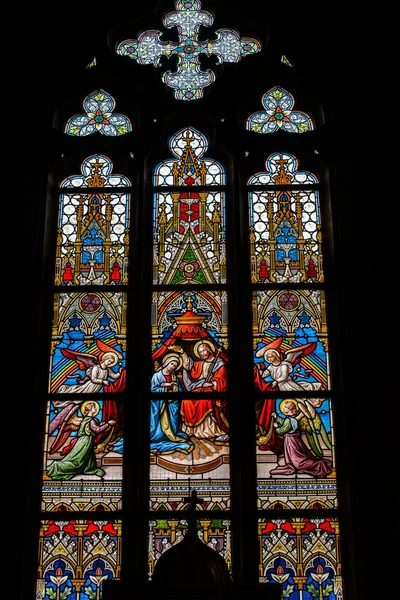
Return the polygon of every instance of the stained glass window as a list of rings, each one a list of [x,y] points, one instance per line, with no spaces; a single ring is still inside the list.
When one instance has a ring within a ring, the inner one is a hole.
[[[292,110],[294,105],[294,97],[286,90],[278,86],[276,86],[265,93],[262,98],[262,103],[265,109],[264,111],[254,113],[247,119],[246,128],[250,131],[263,134],[272,133],[281,129],[290,133],[304,133],[314,129],[314,123],[311,117],[304,112]]]
[[[126,91],[125,102],[106,91],[108,79],[96,82],[83,100],[83,113],[63,115],[62,160],[50,174],[44,272],[52,270],[44,284],[40,335],[44,340],[38,399],[43,418],[38,483],[36,600],[108,600],[107,582],[124,579],[127,585],[152,581],[161,555],[184,540],[192,520],[190,494],[196,492],[197,537],[225,560],[233,582],[281,585],[282,598],[343,600],[341,544],[347,532],[341,521],[342,507],[338,408],[341,402],[335,359],[338,350],[328,309],[332,291],[326,284],[332,271],[331,232],[326,226],[329,205],[324,167],[318,158],[317,123],[311,113],[296,110],[298,87],[289,85],[294,69],[284,67],[286,88],[268,83],[278,81],[267,72],[256,93],[251,90],[262,70],[261,42],[255,37],[242,37],[236,29],[220,28],[205,38],[215,19],[198,0],[176,0],[162,19],[164,30],[152,29],[132,33],[136,38],[118,37],[108,68]],[[239,70],[234,96],[228,79],[226,98],[212,83],[225,74],[217,68],[223,63],[239,63],[244,57],[253,76]],[[158,79],[145,81],[128,81],[126,75],[133,66],[137,72],[161,66],[169,103],[162,107],[157,95]],[[106,53],[92,49],[83,64],[85,76],[92,82]],[[130,121],[130,105],[140,106],[138,123]],[[204,104],[210,91],[220,100]],[[204,57],[216,63],[206,70]],[[280,63],[293,66],[284,54]],[[256,108],[261,95],[262,111]]]
[[[42,496],[42,509],[47,512],[90,510],[120,510],[122,506],[123,411],[121,402],[113,398],[104,400],[72,400],[68,401],[55,399],[48,404],[44,450],[44,466]],[[89,427],[93,428],[93,452],[84,453],[82,441],[88,444],[87,434],[92,432]],[[110,420],[116,421],[112,428],[102,429],[98,424],[89,420],[93,416],[99,423],[106,423]],[[86,463],[83,469],[85,457]]]
[[[37,591],[37,597],[50,600],[57,598],[101,598],[104,580],[119,579],[121,566],[121,546],[124,440],[124,394],[126,386],[128,279],[129,220],[131,184],[126,176],[114,173],[113,161],[107,156],[98,154],[87,157],[81,164],[81,173],[70,175],[58,183],[58,216],[51,229],[56,238],[52,299],[53,315],[49,352],[49,374],[43,444],[42,513]],[[90,512],[107,514],[107,519],[87,520]],[[57,520],[48,520],[52,513],[57,513]]]
[[[204,501],[200,509],[229,509],[230,490],[229,477],[229,426],[226,393],[228,385],[227,365],[228,361],[227,343],[226,292],[204,291],[188,291],[155,292],[153,302],[157,322],[152,323],[154,373],[151,380],[151,392],[156,393],[179,393],[182,399],[175,401],[152,398],[150,410],[150,479],[150,508],[157,511],[161,505],[176,510],[186,508],[181,499],[188,496],[190,489],[197,490]],[[216,399],[207,395],[221,391],[223,396]],[[188,393],[191,397],[185,398],[184,393]]]
[[[334,407],[335,399],[330,391],[332,387],[328,328],[323,266],[323,233],[319,203],[320,181],[312,172],[299,169],[299,161],[293,154],[278,151],[267,158],[265,170],[248,178],[249,231],[252,292],[254,384],[257,396],[255,404],[256,445],[257,507],[263,518],[259,517],[260,560],[259,582],[280,582],[283,597],[295,599],[304,593],[313,597],[342,598],[341,568],[339,550],[338,499],[336,471]],[[276,511],[290,511],[290,517],[275,519]],[[320,511],[321,518],[313,518]]]
[[[198,510],[227,510],[230,506],[229,440],[228,392],[228,298],[226,289],[220,285],[226,282],[225,225],[225,169],[219,162],[205,156],[208,148],[208,138],[189,125],[170,137],[169,149],[174,158],[162,161],[154,169],[153,253],[152,342],[153,373],[150,384],[152,396],[150,403],[150,510],[185,510],[190,490],[196,490],[203,500]],[[213,191],[213,186],[218,186],[218,191]],[[168,392],[168,400],[162,398]]]
[[[172,137],[170,143],[171,152],[176,158],[161,162],[154,171],[154,186],[162,188],[155,192],[154,201],[153,237],[154,241],[154,283],[173,284],[201,283],[205,284],[226,283],[225,216],[225,195],[223,190],[213,191],[207,187],[225,186],[225,171],[217,161],[204,157],[208,145],[205,136],[193,128],[185,128]],[[182,190],[170,191],[182,185]]]
[[[86,113],[76,115],[70,118],[65,126],[65,133],[72,136],[87,136],[92,134],[98,132],[106,136],[119,136],[130,132],[132,129],[131,123],[128,117],[122,114],[114,113],[115,101],[113,97],[102,89],[93,92],[86,97],[83,102],[83,107]],[[95,61],[88,66],[88,68],[96,65]]]
[[[330,399],[320,393],[330,388],[328,342],[326,317],[322,308],[325,302],[322,290],[285,290],[254,291],[253,301],[254,327],[254,369],[255,387],[265,395],[256,402],[257,486],[258,504],[259,508],[295,508],[300,497],[302,508],[315,508],[316,498],[321,507],[337,507],[336,473],[334,451],[333,419]],[[285,452],[285,419],[287,415],[294,417],[298,424],[297,430],[305,443],[298,446],[298,461],[290,461]],[[286,392],[285,397],[270,398],[268,392]],[[281,457],[285,453],[285,462]],[[317,397],[310,396],[317,392]],[[279,426],[274,429],[274,422]]]
[[[343,598],[340,555],[339,550],[339,525],[337,519],[326,517],[319,519],[299,518],[265,519],[259,519],[258,525],[260,548],[260,581],[265,582],[274,581],[282,585],[282,598],[321,598],[331,600],[338,598]]]
[[[54,279],[55,285],[114,285],[128,282],[128,269],[130,202],[129,188],[131,182],[125,177],[114,173],[111,161],[106,156],[94,155],[83,162],[81,175],[70,176],[61,183],[62,193],[59,198],[58,227],[55,274]]]
[[[80,597],[89,599],[100,598],[103,584],[105,580],[119,579],[120,575],[121,563],[121,521],[109,520],[91,520],[79,519],[73,520],[69,519],[59,520],[43,520],[40,528],[39,574],[37,582],[37,598],[55,599],[70,598],[74,600]]]
[[[163,73],[162,80],[166,85],[174,90],[174,98],[187,101],[203,98],[204,88],[212,84],[216,77],[215,73],[210,69],[206,71],[201,69],[199,57],[204,54],[208,56],[216,56],[218,63],[228,62],[233,63],[240,61],[243,56],[260,52],[261,48],[260,42],[254,38],[248,37],[241,37],[237,31],[225,28],[215,31],[216,40],[199,40],[200,27],[210,27],[214,21],[214,16],[209,12],[201,9],[201,0],[175,0],[175,11],[168,12],[163,19],[163,24],[166,29],[176,28],[178,33],[179,41],[165,41],[161,40],[162,32],[153,30],[141,32],[137,39],[127,39],[120,42],[115,49],[117,54],[130,57],[142,65],[152,64],[158,67],[162,56],[177,55],[177,68],[175,72],[167,71]]]
[[[267,171],[255,174],[248,182],[252,188],[249,194],[250,227],[251,276],[254,283],[259,281],[263,283],[314,282],[323,281],[321,218],[320,212],[317,180],[312,173],[298,170],[297,160],[294,156],[286,153],[274,153],[266,161]]]

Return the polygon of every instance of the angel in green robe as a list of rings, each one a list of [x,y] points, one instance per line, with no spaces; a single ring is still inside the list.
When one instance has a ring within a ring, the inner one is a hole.
[[[97,466],[96,457],[94,447],[94,439],[100,433],[107,430],[117,422],[113,419],[105,423],[100,423],[95,417],[100,410],[99,404],[95,401],[85,401],[81,407],[81,412],[83,416],[78,429],[75,443],[68,446],[68,453],[59,460],[53,462],[47,470],[47,476],[54,480],[70,480],[77,475],[95,475],[101,477],[105,474],[104,470]]]

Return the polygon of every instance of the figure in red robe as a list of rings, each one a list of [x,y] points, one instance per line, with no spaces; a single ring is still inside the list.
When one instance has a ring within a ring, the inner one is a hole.
[[[181,348],[177,351],[182,355],[183,364],[182,385],[186,391],[203,393],[208,392],[225,392],[227,388],[227,380],[226,363],[220,355],[220,349],[216,349],[214,343],[205,338],[196,343],[193,349],[193,353],[199,360],[195,361]],[[225,398],[217,399],[182,400],[181,407],[181,413],[183,424],[183,430],[191,436],[202,438],[212,439],[218,443],[228,442],[229,425],[227,415],[227,403]]]
[[[275,398],[267,398],[261,400],[256,404],[257,434],[257,441],[259,449],[263,451],[270,451],[278,455],[283,454],[283,439],[278,436],[273,426],[273,421],[272,414],[274,413],[276,400]],[[262,392],[277,391],[272,386],[272,382],[266,382],[262,377],[260,371],[266,366],[258,364],[254,366],[254,379],[256,387]]]

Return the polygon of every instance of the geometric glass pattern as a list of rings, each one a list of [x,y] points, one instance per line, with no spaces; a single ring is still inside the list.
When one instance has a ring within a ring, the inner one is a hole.
[[[288,153],[279,151],[274,153],[269,156],[266,162],[267,171],[258,173],[250,177],[247,183],[248,185],[261,186],[265,185],[271,187],[275,185],[292,186],[304,186],[306,185],[315,186],[319,184],[318,178],[310,172],[306,171],[298,171],[298,160],[295,156]]]
[[[72,117],[67,121],[64,131],[67,135],[76,136],[87,136],[97,132],[107,136],[118,136],[123,135],[132,131],[131,121],[125,115],[113,113],[115,105],[115,99],[109,94],[102,89],[98,89],[87,96],[82,103],[86,114],[79,114]]]
[[[273,133],[280,130],[286,131],[290,133],[303,133],[315,129],[312,119],[306,113],[299,111],[293,111],[294,101],[294,97],[286,90],[278,86],[267,91],[262,97],[262,101],[265,111],[253,113],[247,120],[246,125],[246,130],[264,134]]]
[[[175,158],[163,161],[155,167],[153,185],[156,186],[182,186],[186,187],[197,186],[218,186],[225,185],[226,181],[226,175],[225,170],[219,162],[214,159],[206,158],[202,158],[208,148],[208,141],[205,135],[193,127],[184,127],[172,136],[169,141],[168,145],[171,152]]]
[[[264,583],[279,583],[282,587],[282,597],[291,600],[309,599],[328,600],[343,600],[343,592],[341,568],[339,525],[338,520],[332,517],[310,518],[295,517],[291,518],[269,519],[263,518],[258,520],[258,530],[260,554],[259,573],[259,582]]]
[[[49,391],[58,394],[118,393],[124,391],[126,378],[125,364],[126,356],[126,313],[127,309],[126,292],[98,292],[94,293],[82,292],[58,293],[54,295],[53,308],[53,327],[52,332]]]
[[[271,283],[304,282],[310,283],[323,281],[321,219],[317,186],[318,180],[312,173],[297,171],[297,160],[293,155],[279,152],[269,156],[266,162],[267,172],[254,175],[248,181],[248,185],[263,186],[263,191],[255,187],[249,191],[251,282]],[[272,186],[280,186],[277,190]]]
[[[80,187],[86,188],[91,187],[126,187],[131,186],[131,182],[126,176],[113,173],[113,163],[108,157],[99,154],[95,154],[82,161],[81,174],[69,176],[60,183],[60,188],[65,188],[74,189]]]
[[[158,560],[163,553],[183,540],[187,530],[187,521],[174,518],[167,518],[165,519],[153,520],[149,522],[148,551],[148,579],[151,581],[155,566]],[[225,561],[230,572],[232,565],[230,520],[224,519],[218,519],[204,516],[196,523],[197,533],[200,540],[220,554]]]
[[[201,159],[208,145],[205,137],[195,129],[186,127],[170,139],[170,150],[177,158],[164,161],[155,168],[154,185],[161,187],[154,195],[153,230],[153,284],[205,284],[224,283],[226,278],[225,229],[225,195],[223,191],[211,191],[203,186],[225,185],[225,171],[219,163],[212,159]],[[184,186],[179,190],[167,191],[166,186]]]
[[[36,600],[94,600],[100,600],[104,581],[120,578],[121,562],[121,521],[115,520],[67,520],[45,520],[41,522],[39,541],[39,558],[36,593]]]
[[[202,98],[205,87],[209,86],[217,77],[211,69],[205,71],[201,69],[199,57],[202,53],[208,56],[216,56],[218,65],[224,62],[233,63],[239,62],[245,55],[258,53],[261,49],[261,43],[253,38],[241,37],[237,31],[224,28],[214,32],[215,40],[199,40],[200,27],[210,27],[214,21],[214,17],[210,12],[201,10],[201,0],[175,0],[175,11],[168,12],[163,18],[163,25],[168,29],[177,28],[178,41],[165,41],[161,40],[162,31],[152,30],[141,32],[137,39],[127,39],[118,44],[115,51],[122,56],[128,56],[140,64],[152,64],[156,67],[161,66],[161,57],[168,57],[172,55],[177,57],[177,66],[175,72],[165,71],[162,76],[162,80],[166,85],[174,90],[174,98],[187,101]]]
[[[97,510],[98,511],[121,510],[122,488],[123,425],[123,412],[121,403],[111,398],[106,400],[62,400],[54,399],[49,403],[46,417],[43,484],[42,491],[42,511],[55,512],[68,510],[79,511]]]
[[[72,176],[62,182],[63,191],[59,199],[57,246],[54,285],[115,285],[128,283],[129,226],[129,213],[130,195],[120,189],[126,186],[130,186],[130,182],[126,177],[112,173],[112,162],[105,156],[95,155],[86,159],[82,164],[82,175]],[[103,192],[104,188],[118,188],[118,190]]]

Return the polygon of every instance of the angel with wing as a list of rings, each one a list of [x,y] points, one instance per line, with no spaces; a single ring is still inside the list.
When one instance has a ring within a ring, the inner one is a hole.
[[[58,428],[58,433],[48,453],[53,454],[61,449],[71,432],[76,432],[76,436],[71,438],[69,445],[64,447],[61,451],[62,458],[51,463],[47,471],[47,478],[61,480],[70,480],[77,475],[95,475],[103,478],[106,472],[97,465],[95,443],[98,438],[115,426],[116,421],[111,419],[105,422],[99,422],[96,416],[100,410],[100,404],[95,401],[89,400],[82,403],[72,403],[63,409],[51,423],[50,434]],[[78,416],[77,411],[80,410],[82,417]]]
[[[283,437],[285,463],[277,466],[276,468],[270,471],[270,475],[292,475],[296,473],[302,473],[317,478],[324,478],[330,475],[333,471],[333,466],[331,461],[322,457],[315,457],[303,442],[299,425],[298,417],[299,413],[299,401],[295,399],[285,399],[280,404],[280,409],[284,417],[281,417],[274,412],[271,414],[274,421],[274,427],[279,435]]]
[[[123,368],[116,372],[111,369],[123,358],[121,353],[114,348],[97,339],[96,343],[100,351],[100,355],[79,352],[63,348],[61,350],[63,356],[76,362],[77,369],[85,371],[85,377],[82,378],[81,375],[77,375],[78,383],[74,384],[63,384],[57,389],[57,393],[66,393],[70,394],[81,393],[94,393],[98,392],[104,387],[112,385],[109,379],[118,380],[121,376]]]
[[[59,453],[63,456],[70,452],[77,440],[76,433],[79,430],[82,420],[78,413],[83,411],[89,401],[67,400],[54,400],[53,405],[57,415],[50,422],[49,427],[49,431],[52,441],[49,451],[49,455]],[[102,427],[98,429],[92,427],[96,432],[96,436],[94,440],[95,448],[95,453],[100,452],[113,450],[118,452],[115,446],[122,438],[123,433],[122,428],[123,416],[116,402],[108,399],[103,402],[101,427],[106,423],[109,423],[111,427],[107,428]]]
[[[292,392],[299,391],[303,392],[320,390],[324,389],[323,383],[319,382],[299,381],[293,377],[294,366],[300,362],[303,357],[313,352],[317,346],[316,341],[284,351],[280,347],[284,338],[280,337],[262,346],[254,355],[258,358],[263,357],[268,366],[261,363],[255,364],[255,381],[258,388],[262,391],[288,391]],[[300,429],[304,431],[311,448],[317,456],[323,456],[317,433],[320,432],[323,441],[327,448],[331,450],[331,442],[319,415],[316,410],[322,403],[323,399],[317,398],[297,398],[299,409],[297,417]],[[267,428],[271,429],[271,411],[269,411]],[[264,382],[267,377],[271,377],[272,381]],[[264,430],[266,424],[262,423]]]
[[[300,362],[301,358],[313,352],[317,346],[316,342],[312,342],[287,350],[283,352],[280,347],[284,338],[280,337],[264,346],[255,353],[256,358],[262,357],[269,366],[266,368],[257,363],[260,376],[265,379],[270,375],[272,379],[271,388],[282,391],[310,391],[323,389],[322,383],[318,382],[296,381],[292,375],[295,365]]]

